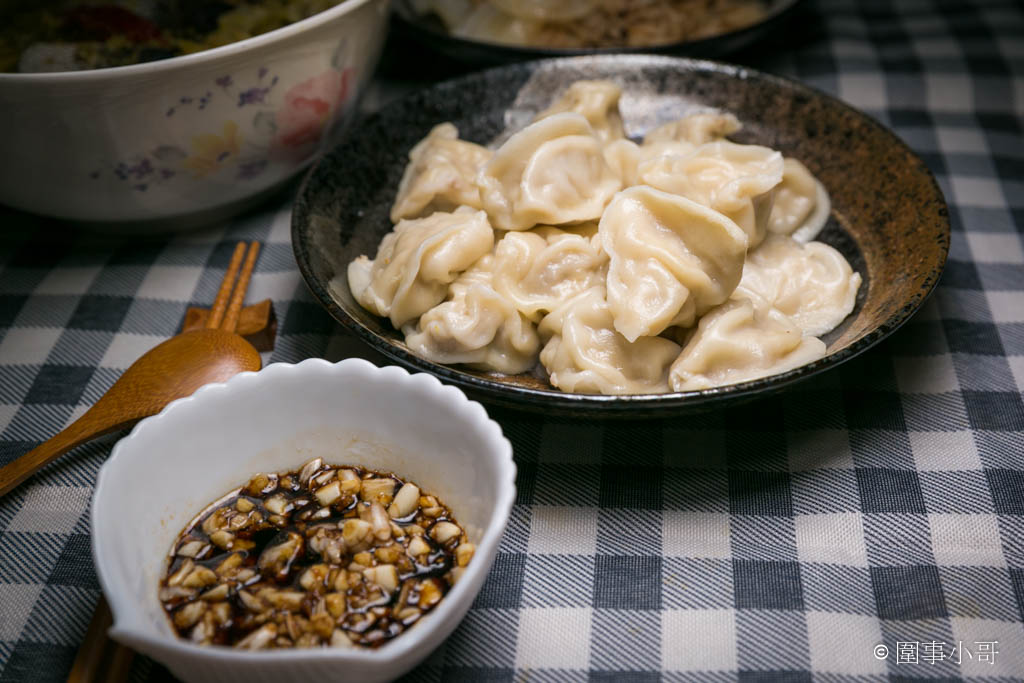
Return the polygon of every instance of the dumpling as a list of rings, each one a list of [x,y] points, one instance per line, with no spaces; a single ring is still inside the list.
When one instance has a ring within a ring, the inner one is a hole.
[[[721,139],[740,130],[742,125],[732,113],[706,112],[683,117],[662,125],[648,132],[643,139],[644,146],[667,142],[686,142],[695,146]]]
[[[605,284],[607,256],[593,238],[597,228],[593,223],[584,228],[568,231],[548,226],[542,226],[529,231],[507,233],[495,246],[494,259],[494,288],[528,318],[537,321],[560,303],[587,289]]]
[[[800,242],[808,242],[816,237],[827,222],[831,207],[829,196],[824,187],[801,162],[791,158],[785,158],[781,184],[777,187],[768,225],[769,232],[776,234],[789,235]]]
[[[605,145],[602,151],[605,160],[607,164],[619,178],[623,187],[630,187],[639,183],[638,172],[638,167],[644,156],[640,146],[628,139],[622,138],[611,142]]]
[[[347,273],[350,289],[355,299],[365,308],[378,315],[389,317],[396,330],[445,299],[450,282],[493,248],[494,234],[484,212],[463,208],[453,213],[437,212],[426,218],[400,221],[383,239],[373,260],[363,255],[349,264]]]
[[[641,182],[661,190],[689,198],[726,215],[742,228],[747,235],[750,248],[754,248],[764,239],[773,199],[772,190],[782,181],[783,159],[781,154],[768,148],[754,145],[741,145],[724,140],[703,144],[684,156],[665,155],[640,164],[638,174]]]
[[[642,146],[626,138],[611,141],[604,146],[605,160],[621,179],[624,187],[642,184],[639,174],[639,165],[670,155],[686,156],[701,144],[718,139],[739,129],[741,124],[730,114],[704,114],[692,115],[663,125],[649,132],[645,137]]]
[[[606,144],[603,149],[603,154],[606,162],[620,179],[624,187],[630,187],[635,185],[642,184],[639,174],[640,165],[667,155],[685,156],[693,151],[696,146],[688,142],[676,141],[665,141],[649,144],[639,145],[628,139],[623,138]]]
[[[748,254],[742,278],[733,296],[748,298],[760,308],[773,308],[788,316],[806,335],[819,336],[835,328],[852,312],[862,277],[853,270],[842,254],[827,244],[816,242],[801,244],[786,236],[770,236],[759,248]]]
[[[539,224],[559,225],[598,219],[614,193],[620,189],[622,183],[604,160],[600,143],[586,119],[580,114],[566,112],[553,115],[533,123],[509,138],[481,170],[477,178],[483,206],[495,227],[504,230],[524,230]]]
[[[448,299],[425,312],[416,324],[406,325],[403,329],[409,349],[418,356],[440,363],[463,363],[481,369],[513,374],[524,372],[536,365],[540,342],[535,326],[517,311],[511,302],[494,290],[492,284],[494,259],[488,253],[450,285]]]
[[[670,369],[669,382],[673,391],[693,391],[742,382],[785,372],[823,357],[826,350],[825,344],[817,338],[803,336],[799,328],[784,315],[774,310],[758,311],[750,301],[743,299],[733,299],[717,307],[701,318],[695,332]]]
[[[482,207],[479,192],[475,182],[477,174],[493,153],[482,146],[458,139],[458,131],[452,123],[443,123],[434,127],[427,136],[412,149],[390,213],[391,220],[395,223],[404,218],[417,218],[429,215],[435,211],[452,211],[460,206],[468,206],[478,210]]]
[[[510,15],[487,2],[483,2],[478,4],[461,22],[450,28],[452,35],[462,38],[509,45],[531,45],[543,26],[542,22],[523,19]]]
[[[565,392],[614,394],[664,393],[668,391],[668,369],[682,348],[672,341],[659,337],[643,337],[633,342],[627,340],[613,328],[612,316],[601,287],[594,287],[565,302],[542,320],[539,331],[547,341],[540,355],[541,362],[548,372],[551,384]]]
[[[638,147],[639,151],[639,163],[653,160],[666,155],[684,156],[690,154],[698,146],[689,142],[674,140],[666,140],[657,142],[643,144]]]
[[[591,125],[598,138],[603,142],[607,142],[624,138],[623,124],[618,105],[622,92],[620,87],[611,81],[603,80],[575,81],[559,99],[555,100],[550,107],[537,115],[535,120],[540,120],[558,113],[573,112],[583,115]]]
[[[672,325],[691,326],[696,317],[727,299],[740,281],[747,244],[745,233],[729,218],[692,200],[645,186],[636,186],[620,192],[606,210],[598,226],[602,247],[610,258],[607,280],[607,299],[615,327],[628,341],[636,341],[640,336],[655,336]]]

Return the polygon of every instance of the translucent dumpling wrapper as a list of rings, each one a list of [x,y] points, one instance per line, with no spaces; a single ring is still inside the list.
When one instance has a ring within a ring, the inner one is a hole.
[[[452,213],[436,212],[425,218],[400,221],[382,240],[374,260],[362,255],[349,264],[347,273],[350,290],[360,305],[377,315],[389,317],[396,330],[445,299],[449,285],[458,275],[491,250],[494,242],[494,233],[484,212],[464,208]]]
[[[603,148],[602,153],[608,166],[620,180],[623,187],[630,187],[639,183],[638,167],[643,158],[640,146],[628,139],[624,138],[607,143]]]
[[[585,290],[605,283],[608,257],[593,238],[596,233],[596,225],[590,224],[582,229],[566,230],[545,226],[528,231],[506,233],[496,245],[494,255],[494,288],[515,306],[516,310],[535,322],[566,300]]]
[[[611,198],[621,187],[621,182],[603,159],[601,144],[590,125],[582,115],[574,113],[559,113],[535,122],[513,135],[496,151],[491,159],[481,170],[477,179],[483,206],[495,227],[504,230],[525,230],[540,224],[558,225],[577,223],[598,219]]]
[[[512,45],[528,45],[533,43],[535,38],[542,28],[542,23],[513,16],[484,1],[478,5],[456,25],[451,28],[452,35],[471,40]]]
[[[620,192],[611,203],[598,224],[602,247],[610,259],[607,281],[607,299],[614,326],[628,341],[636,341],[640,336],[655,336],[673,325],[691,326],[696,317],[726,300],[740,281],[747,244],[746,234],[726,216],[692,200],[645,186],[636,186]]]
[[[668,391],[668,369],[681,350],[678,344],[660,337],[642,337],[631,343],[614,329],[610,311],[601,286],[587,290],[564,303],[542,320],[539,330],[546,343],[540,354],[541,362],[549,374],[551,384],[566,392],[612,394],[631,394],[664,393]]]
[[[513,304],[493,288],[493,257],[487,254],[450,285],[448,299],[425,312],[415,324],[406,325],[403,329],[409,349],[418,356],[443,364],[462,363],[480,369],[510,374],[525,372],[536,365],[540,342],[535,326],[517,311]]]
[[[640,164],[638,174],[642,182],[658,189],[691,199],[726,215],[745,231],[750,248],[756,247],[764,238],[773,201],[773,189],[781,182],[783,173],[783,157],[779,152],[758,145],[741,145],[724,140],[700,145],[684,156],[665,155]]]
[[[647,161],[668,155],[684,156],[689,154],[698,146],[689,142],[673,140],[667,140],[644,144],[639,146],[639,151],[638,164]]]
[[[831,207],[829,196],[824,187],[801,162],[792,158],[785,158],[782,181],[776,189],[773,205],[768,223],[768,231],[773,234],[788,235],[801,242],[809,242],[816,237],[827,222]]]
[[[621,95],[621,88],[613,82],[605,80],[576,81],[547,109],[538,114],[535,121],[563,112],[575,112],[585,117],[598,137],[603,143],[624,138],[623,124],[618,105]]]
[[[639,174],[640,165],[666,155],[684,156],[692,152],[696,146],[688,142],[672,141],[665,141],[648,144],[639,145],[628,139],[623,138],[609,142],[603,147],[603,154],[606,162],[620,179],[624,187],[630,187],[635,185],[642,184]]]
[[[712,112],[705,112],[687,116],[664,124],[648,132],[643,139],[644,147],[669,142],[684,142],[695,146],[722,139],[740,130],[742,126],[736,117],[730,113]]]
[[[853,270],[843,255],[829,245],[819,242],[801,244],[786,236],[770,236],[762,245],[748,255],[742,278],[733,296],[748,298],[760,309],[774,309],[786,315],[805,335],[820,336],[837,327],[853,310],[862,277]]]
[[[412,150],[392,209],[397,225],[382,241],[374,259],[363,255],[348,265],[347,276],[352,294],[365,309],[388,318],[404,334],[410,352],[435,362],[514,374],[546,370],[552,385],[566,392],[632,394],[700,390],[784,372],[824,356],[825,346],[818,337],[835,329],[853,310],[862,279],[838,251],[811,240],[827,221],[830,209],[827,192],[804,165],[765,147],[737,144],[724,139],[741,125],[731,114],[705,111],[651,129],[641,145],[624,137],[618,106],[620,87],[608,81],[582,81],[568,88],[530,124],[493,151],[460,139],[453,124],[439,124]],[[435,13],[453,16],[469,8],[470,20],[489,22],[493,30],[512,34],[549,29],[552,22],[516,18],[491,3],[472,0],[415,0],[419,5],[436,4]]]
[[[410,160],[404,171],[390,215],[391,220],[396,223],[403,218],[417,218],[429,215],[435,211],[450,212],[463,205],[479,210],[482,206],[476,182],[477,174],[493,153],[482,146],[458,139],[458,131],[452,123],[443,123],[434,127],[427,136],[412,149],[409,155]]]
[[[700,319],[696,330],[670,369],[669,382],[673,391],[694,391],[748,381],[789,371],[825,356],[826,345],[817,338],[804,336],[796,325],[784,315],[774,310],[760,311],[747,299],[733,299],[710,311]]]

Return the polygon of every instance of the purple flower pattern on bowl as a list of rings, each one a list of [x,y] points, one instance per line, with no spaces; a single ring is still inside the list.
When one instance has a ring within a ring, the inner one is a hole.
[[[182,95],[163,113],[167,119],[186,111],[202,112],[220,98],[230,98],[236,111],[256,109],[252,117],[232,118],[211,122],[206,131],[192,136],[184,143],[156,145],[152,148],[100,166],[88,173],[92,180],[112,179],[137,192],[146,192],[155,186],[184,178],[201,179],[220,175],[231,167],[232,178],[243,181],[253,181],[259,178],[275,163],[293,167],[308,160],[325,133],[351,99],[353,70],[334,59],[331,68],[287,88],[279,105],[272,98],[282,80],[263,65],[247,78],[234,74],[224,74],[212,80],[214,88],[197,95]],[[250,123],[249,132],[243,132],[244,123]],[[225,111],[222,104],[217,111]]]

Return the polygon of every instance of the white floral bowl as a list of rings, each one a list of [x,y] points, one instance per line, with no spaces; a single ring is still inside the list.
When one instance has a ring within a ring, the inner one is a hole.
[[[425,374],[411,374],[397,367],[378,368],[363,360],[349,359],[336,364],[313,358],[296,365],[274,364],[258,373],[243,373],[222,384],[207,385],[190,397],[172,403],[158,415],[140,422],[115,448],[100,472],[92,503],[93,553],[99,580],[114,615],[112,637],[161,662],[183,681],[274,683],[295,680],[389,680],[409,670],[447,637],[465,614],[490,569],[515,497],[515,467],[510,444],[480,404],[468,400],[460,390]],[[167,555],[181,528],[207,505],[258,472],[291,470],[317,456],[330,463],[352,463],[394,472],[413,481],[445,501],[478,549],[457,584],[417,626],[376,650],[330,648],[249,652],[219,646],[204,647],[176,637],[158,599],[158,585]]]
[[[31,74],[0,73],[0,144],[5,156],[0,168],[0,202],[23,210],[78,221],[117,224],[123,230],[174,229],[231,215],[302,170],[323,148],[331,145],[355,112],[355,102],[367,84],[378,61],[386,31],[388,0],[345,0],[333,8],[274,31],[208,51],[144,64],[87,71]]]

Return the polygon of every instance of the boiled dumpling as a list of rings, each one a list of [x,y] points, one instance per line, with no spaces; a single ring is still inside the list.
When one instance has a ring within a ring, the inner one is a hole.
[[[642,144],[638,147],[639,151],[638,164],[643,162],[652,160],[666,155],[684,156],[690,154],[698,146],[685,141],[670,140]]]
[[[594,287],[565,302],[542,320],[539,331],[547,341],[539,357],[549,374],[551,383],[563,391],[583,393],[622,394],[663,393],[668,391],[668,369],[682,348],[670,340],[659,337],[643,337],[631,343],[615,330],[602,287]]]
[[[687,116],[662,125],[648,132],[643,139],[644,146],[667,142],[685,142],[695,146],[721,139],[740,130],[742,126],[735,116],[729,113],[713,112],[706,112]]]
[[[383,239],[373,260],[364,255],[350,263],[347,272],[350,289],[355,299],[365,308],[378,315],[389,317],[396,330],[445,299],[450,283],[493,247],[494,233],[484,212],[463,208],[453,213],[437,212],[426,218],[400,221]]]
[[[365,309],[386,317],[403,333],[410,352],[432,361],[512,374],[547,371],[552,385],[566,392],[632,394],[698,390],[781,373],[824,356],[826,347],[818,337],[836,328],[853,310],[862,279],[837,250],[811,240],[826,222],[830,209],[827,191],[802,164],[766,147],[736,144],[725,138],[741,127],[732,114],[705,110],[650,130],[641,144],[625,138],[619,109],[620,87],[610,81],[579,81],[494,151],[460,139],[452,123],[439,124],[411,152],[390,214],[397,224],[381,242],[375,257],[361,256],[348,265],[347,277],[352,294]],[[463,22],[459,29],[479,38],[529,43],[556,14],[577,12],[598,0],[496,0],[412,0],[417,7]]]
[[[774,310],[758,311],[750,301],[743,299],[733,299],[717,307],[702,317],[695,332],[670,369],[669,378],[672,391],[694,391],[742,382],[785,372],[823,357],[826,350],[825,344],[816,338],[803,336],[799,328],[784,315]]]
[[[819,336],[833,329],[852,312],[862,277],[853,270],[842,254],[827,244],[816,242],[801,244],[786,236],[770,236],[759,248],[748,254],[741,281],[733,296],[748,298],[760,308],[773,308],[788,316],[806,335]]]
[[[477,209],[481,208],[479,192],[475,182],[477,173],[490,157],[492,153],[482,146],[458,139],[458,131],[452,123],[442,123],[432,129],[426,138],[417,144],[408,155],[410,159],[399,185],[396,199],[390,213],[391,220],[396,223],[403,218],[416,218],[426,216],[435,211],[452,211],[460,206],[467,206]]]
[[[450,28],[452,35],[462,38],[502,44],[519,45],[532,44],[536,35],[541,31],[542,22],[523,19],[510,15],[487,2],[478,4],[461,22]]]
[[[607,164],[621,181],[623,187],[630,187],[639,183],[638,172],[639,163],[643,160],[643,154],[639,145],[629,139],[623,138],[611,142],[605,145],[602,152]]]
[[[464,363],[477,368],[511,374],[525,372],[536,364],[540,342],[534,325],[517,311],[510,301],[493,289],[493,257],[488,253],[450,285],[448,299],[425,312],[416,324],[409,324],[404,329],[408,348],[418,356],[440,363]]]
[[[649,132],[640,145],[628,139],[614,140],[605,145],[604,154],[607,163],[622,180],[624,188],[642,183],[639,174],[639,165],[666,156],[686,156],[701,144],[718,139],[739,129],[740,123],[730,114],[715,114],[706,113],[692,115],[663,125]]]
[[[637,186],[620,192],[605,211],[598,228],[602,247],[610,258],[607,280],[607,298],[615,328],[629,341],[658,334],[672,325],[691,326],[696,317],[726,300],[740,281],[747,244],[745,233],[729,218],[694,201],[645,186]]]
[[[780,153],[765,147],[753,145],[740,145],[725,140],[702,145],[683,156],[669,155],[659,157],[641,164],[638,171],[641,182],[661,190],[689,198],[726,215],[742,228],[747,235],[749,247],[754,248],[764,239],[773,199],[772,190],[782,181],[783,159]]]
[[[537,321],[560,303],[589,288],[605,284],[607,256],[593,239],[597,227],[591,224],[586,228],[570,231],[544,226],[528,231],[506,233],[496,245],[494,255],[494,288],[528,318]]]
[[[621,182],[604,160],[600,143],[586,119],[577,113],[559,113],[535,122],[515,134],[504,143],[480,172],[477,179],[483,205],[496,228],[507,230],[524,230],[539,224],[560,225],[598,219],[610,199],[621,188]]]
[[[777,187],[767,229],[774,234],[790,235],[799,242],[807,242],[815,238],[827,222],[831,206],[828,194],[824,187],[808,170],[804,165],[795,159],[785,158],[781,184]]]
[[[624,138],[623,125],[618,105],[621,94],[621,88],[613,82],[605,80],[585,81],[574,82],[559,99],[554,102],[549,108],[538,114],[535,120],[543,119],[558,113],[573,112],[583,115],[588,121],[597,135],[603,142],[607,142]]]
[[[629,187],[643,183],[639,176],[639,165],[668,155],[684,156],[690,153],[695,149],[695,145],[687,142],[669,140],[649,144],[639,145],[628,139],[623,138],[606,144],[603,149],[603,154],[606,162],[620,179],[624,187]]]

